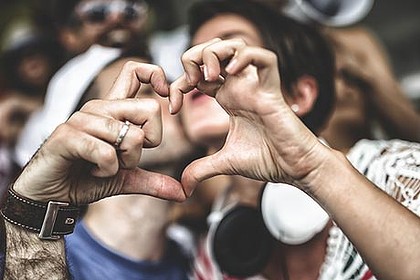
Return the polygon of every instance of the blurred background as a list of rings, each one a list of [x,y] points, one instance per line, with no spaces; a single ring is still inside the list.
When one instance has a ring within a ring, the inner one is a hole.
[[[400,80],[405,92],[414,103],[419,110],[420,106],[420,1],[416,0],[376,0],[370,14],[361,22],[375,32],[384,45],[388,52],[395,72],[397,76]],[[3,50],[10,40],[10,27],[19,24],[19,22],[30,22],[43,28],[47,34],[51,31],[51,23],[49,20],[47,6],[48,0],[0,0],[0,27],[1,49]],[[192,3],[200,0],[151,0],[149,3],[155,11],[154,15],[153,26],[154,29],[166,31],[174,29],[185,22],[186,11]]]

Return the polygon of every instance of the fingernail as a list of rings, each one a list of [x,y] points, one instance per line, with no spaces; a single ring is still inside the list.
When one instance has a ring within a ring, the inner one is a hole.
[[[208,69],[206,65],[205,64],[203,68],[204,72],[204,77],[205,81],[208,81],[209,80],[209,76]]]
[[[172,105],[173,104],[169,103],[169,110],[170,114],[173,114],[173,110]]]
[[[233,72],[234,69],[237,63],[237,59],[232,59],[226,67],[225,70],[229,73]]]

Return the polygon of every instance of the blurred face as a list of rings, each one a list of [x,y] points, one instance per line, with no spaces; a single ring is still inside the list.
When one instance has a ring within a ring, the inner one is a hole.
[[[172,176],[177,175],[173,172],[178,172],[178,170],[174,170],[174,167],[181,169],[186,159],[192,156],[195,151],[195,147],[189,142],[182,127],[179,119],[179,115],[173,115],[168,112],[169,102],[167,98],[163,98],[153,91],[152,87],[147,84],[142,84],[138,98],[156,99],[160,103],[162,115],[163,133],[161,144],[154,148],[148,148],[143,150],[141,158],[140,165],[142,168],[159,172]]]
[[[10,92],[6,97],[0,100],[0,127],[2,128],[0,131],[0,142],[9,146],[13,146],[16,142],[22,130],[30,115],[42,105],[42,101],[40,98],[27,96],[22,95],[17,92]]]
[[[123,47],[134,40],[141,33],[146,21],[148,8],[146,3],[141,0],[134,1],[118,0],[83,0],[75,7],[75,12],[78,19],[82,22],[82,26],[80,32],[84,41],[89,43],[89,45],[96,43],[106,46],[113,47]]]
[[[50,66],[50,63],[47,57],[41,54],[34,54],[23,58],[21,62],[18,67],[18,71],[22,79],[27,83],[34,86],[42,87],[47,84],[52,73],[52,70]]]
[[[193,142],[201,145],[218,147],[222,144],[229,128],[229,118],[227,114],[215,100],[203,94],[196,90],[194,90],[185,96],[182,115],[182,120],[187,134]],[[204,24],[199,28],[192,38],[192,45],[200,44],[217,37],[222,39],[241,38],[249,45],[254,46],[262,46],[263,43],[258,31],[251,22],[237,15],[231,14],[224,14],[215,17]]]

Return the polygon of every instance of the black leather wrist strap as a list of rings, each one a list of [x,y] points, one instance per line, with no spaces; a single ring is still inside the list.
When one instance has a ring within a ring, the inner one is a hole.
[[[47,203],[37,202],[20,196],[10,188],[8,192],[7,198],[2,208],[1,213],[5,220],[9,222],[22,227],[39,233],[39,239],[58,239],[60,236],[72,233],[80,211],[79,207],[69,206],[68,203],[52,201]]]

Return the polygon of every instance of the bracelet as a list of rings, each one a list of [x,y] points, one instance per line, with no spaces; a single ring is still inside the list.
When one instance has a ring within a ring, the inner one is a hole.
[[[71,206],[65,202],[50,201],[47,203],[38,202],[20,196],[11,188],[9,188],[6,200],[1,210],[1,213],[5,220],[11,223],[22,227],[29,230],[34,231],[39,233],[38,237],[41,239],[55,240],[60,238],[60,236],[72,233],[80,211],[80,207]]]

